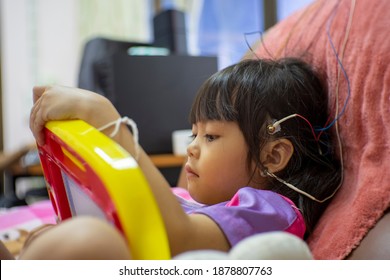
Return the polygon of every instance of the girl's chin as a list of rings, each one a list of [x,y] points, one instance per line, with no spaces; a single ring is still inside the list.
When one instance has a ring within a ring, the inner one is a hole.
[[[192,199],[199,203],[203,204],[202,200],[203,200],[202,198],[196,190],[196,186],[193,185],[195,184],[190,184],[190,182],[187,186],[188,191]]]

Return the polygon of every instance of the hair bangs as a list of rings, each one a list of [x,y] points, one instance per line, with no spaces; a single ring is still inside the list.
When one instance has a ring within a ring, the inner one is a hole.
[[[194,123],[212,120],[225,121],[237,121],[237,112],[234,103],[233,93],[228,85],[230,79],[221,73],[216,73],[205,82],[200,89],[194,101],[190,114],[190,123],[194,124]]]

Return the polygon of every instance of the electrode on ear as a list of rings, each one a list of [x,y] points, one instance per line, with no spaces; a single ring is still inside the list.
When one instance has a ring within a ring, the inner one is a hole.
[[[280,131],[281,129],[280,124],[276,121],[273,122],[275,123],[267,125],[267,133],[271,135],[272,135]]]
[[[298,114],[291,114],[279,120],[276,120],[274,119],[272,124],[267,125],[267,133],[271,135],[272,135],[282,130],[280,124],[289,119],[297,117],[304,119],[310,126],[312,129],[313,134],[316,139],[316,136],[312,127],[311,123],[305,118]]]
[[[272,135],[282,130],[280,124],[286,120],[291,118],[296,117],[297,114],[292,114],[294,115],[290,115],[282,119],[278,120],[274,119],[272,120],[272,124],[267,125],[267,133],[270,135]]]

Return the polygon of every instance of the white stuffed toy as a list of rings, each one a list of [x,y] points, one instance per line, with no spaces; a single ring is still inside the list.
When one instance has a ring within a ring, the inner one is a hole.
[[[225,259],[246,260],[312,260],[313,257],[307,244],[301,239],[291,234],[283,232],[271,232],[269,233],[257,234],[243,240],[233,247],[228,253],[212,250],[197,250],[184,253],[178,255],[173,259],[182,260],[221,260]]]

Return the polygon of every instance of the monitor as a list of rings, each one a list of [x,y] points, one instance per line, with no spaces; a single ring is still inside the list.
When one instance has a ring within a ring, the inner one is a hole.
[[[111,100],[122,116],[127,116],[136,122],[139,130],[139,140],[140,144],[148,154],[157,154],[172,153],[172,132],[176,130],[191,129],[188,117],[192,103],[199,88],[207,78],[217,71],[217,58],[213,57],[177,55],[161,56],[132,56],[121,53],[112,55],[113,94]]]

